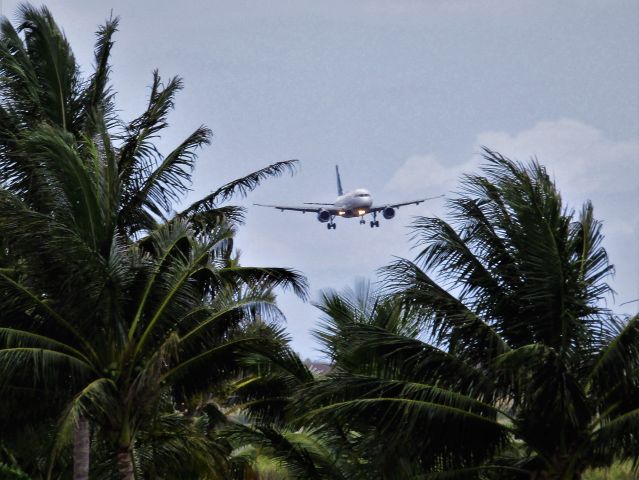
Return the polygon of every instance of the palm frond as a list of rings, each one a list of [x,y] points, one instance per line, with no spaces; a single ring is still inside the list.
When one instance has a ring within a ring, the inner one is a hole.
[[[207,211],[216,209],[222,203],[237,195],[243,197],[256,188],[264,180],[271,177],[276,177],[286,173],[294,174],[297,166],[298,160],[288,160],[275,163],[226,184],[216,190],[202,199],[192,204],[178,215],[187,217]]]
[[[79,97],[80,89],[79,70],[69,44],[64,36],[57,26],[49,10],[45,6],[39,9],[28,5],[22,5],[20,9],[21,23],[19,30],[24,34],[26,47],[28,54],[32,59],[34,70],[40,86],[40,100],[43,112],[48,120],[66,130],[73,131],[78,131],[79,126],[77,122],[80,111],[80,102]]]
[[[94,54],[95,70],[89,80],[89,85],[86,91],[85,108],[90,112],[102,112],[108,119],[112,115],[113,105],[113,95],[108,84],[111,67],[109,63],[111,51],[114,44],[113,37],[118,29],[119,17],[111,17],[104,24],[100,26],[96,34],[96,40],[94,50]]]
[[[130,123],[126,128],[127,132],[122,141],[122,145],[119,151],[118,168],[121,180],[128,196],[125,200],[125,204],[131,201],[140,187],[156,166],[159,153],[151,141],[156,138],[160,131],[167,127],[167,115],[173,108],[175,95],[182,87],[182,81],[179,77],[171,78],[164,86],[157,71],[155,71],[147,108],[144,113]],[[159,209],[155,214],[160,215]]]
[[[88,365],[92,362],[81,352],[72,346],[53,338],[38,334],[30,331],[19,330],[14,328],[0,327],[0,348],[4,349],[19,348],[25,347],[28,348],[42,348],[50,350],[57,350],[71,354],[83,361]]]
[[[228,332],[229,328],[246,319],[259,319],[263,321],[272,316],[279,318],[283,316],[270,297],[266,298],[264,294],[258,291],[240,295],[219,295],[214,298],[211,305],[204,308],[200,311],[197,319],[186,318],[179,322],[182,333],[180,337],[180,343],[185,344],[191,341],[198,341],[200,336],[213,334],[221,338]],[[191,312],[187,315],[192,317]]]
[[[639,314],[624,322],[612,322],[607,326],[609,339],[601,348],[589,373],[587,381],[588,387],[602,404],[602,410],[607,411],[611,407],[610,403],[617,408],[623,408],[625,403],[619,399],[630,399],[634,397],[637,387],[637,381],[639,377]]]
[[[398,260],[382,270],[388,286],[388,292],[392,292],[413,308],[419,308],[423,324],[430,329],[437,342],[448,345],[451,351],[456,351],[471,363],[488,364],[492,359],[510,348],[495,329],[458,299],[438,285],[416,264],[407,260]]]
[[[498,394],[491,378],[473,365],[469,365],[458,357],[419,340],[392,333],[382,328],[358,325],[341,329],[339,336],[344,345],[340,354],[336,359],[336,368],[351,373],[371,375],[384,379],[423,382],[436,386],[449,388],[455,391],[473,395],[476,398],[491,398]]]
[[[52,308],[46,300],[39,297],[36,293],[32,291],[26,286],[6,275],[0,272],[0,285],[6,291],[14,292],[13,294],[24,298],[31,308],[35,308],[40,310],[49,318],[71,334],[85,349],[88,355],[95,357],[96,355],[94,349],[84,336],[77,330],[73,323],[61,316],[56,310]]]
[[[188,189],[191,179],[191,172],[194,166],[196,158],[195,150],[210,143],[211,130],[202,126],[197,129],[161,162],[144,181],[137,191],[133,205],[128,208],[135,208],[137,204],[148,206],[152,205],[162,207],[166,213],[172,209],[172,202],[177,201]]]
[[[603,238],[601,222],[594,218],[594,210],[592,205],[589,201],[584,204],[577,221],[571,226],[571,244],[577,279],[584,288],[583,297],[575,299],[582,302],[582,311],[584,315],[595,315],[600,312],[607,313],[600,307],[595,305],[601,301],[611,292],[611,288],[604,280],[614,273],[614,266],[609,263],[607,254],[602,245]]]
[[[152,428],[141,432],[135,449],[135,458],[142,475],[149,478],[159,472],[168,478],[184,478],[184,476],[193,476],[193,478],[226,478],[227,473],[226,464],[226,458],[227,450],[225,445],[220,443],[209,431],[212,427],[210,420],[206,415],[186,415],[175,409],[176,405],[169,403],[169,398],[162,398],[159,407],[159,411],[153,421]]]
[[[453,227],[443,220],[438,218],[418,217],[413,224],[413,239],[417,247],[425,245],[416,258],[416,262],[423,262],[424,269],[436,269],[443,278],[452,280],[451,286],[460,287],[460,297],[474,294],[478,291],[499,292],[499,282],[480,260],[482,256],[477,255],[477,251],[472,251],[468,245],[475,237],[475,231],[463,232],[460,236]]]
[[[613,458],[620,461],[631,460],[637,467],[637,460],[639,457],[639,440],[636,433],[639,426],[639,408],[635,408],[605,423],[595,432],[593,442],[593,456],[608,459]]]
[[[113,391],[115,390],[113,380],[104,377],[100,377],[91,381],[78,392],[74,396],[70,403],[66,407],[56,424],[55,435],[50,455],[49,461],[51,470],[55,461],[60,456],[62,449],[70,443],[73,429],[80,421],[85,421],[89,418],[102,418],[112,416],[118,409],[114,401]],[[100,424],[97,422],[95,426],[99,428]]]
[[[497,411],[490,405],[479,402],[471,397],[429,385],[351,375],[334,374],[309,386],[296,404],[302,420],[316,424],[335,421],[350,429],[364,431],[368,425],[375,425],[376,434],[385,439],[384,443],[387,454],[426,460],[431,466],[443,462],[488,458],[509,440],[509,429],[497,421]],[[476,437],[461,439],[466,431],[481,432]],[[405,442],[407,438],[419,439],[418,444]]]
[[[299,297],[304,300],[308,297],[308,284],[306,278],[300,273],[292,269],[277,267],[252,267],[230,266],[225,268],[213,271],[214,270],[208,270],[213,274],[212,277],[217,284],[224,286],[234,286],[241,282],[254,288],[261,290],[270,290],[275,288],[290,289]]]
[[[237,352],[249,351],[256,345],[264,341],[264,337],[245,337],[233,340],[214,346],[208,346],[203,349],[197,354],[180,360],[167,371],[161,375],[161,381],[171,381],[175,382],[183,376],[188,374],[192,374],[197,366],[207,366],[208,376],[203,382],[210,382],[210,377],[215,375],[217,369],[224,371],[230,364],[234,365],[233,371],[239,371],[238,359]],[[204,374],[204,370],[200,371]]]
[[[236,424],[227,428],[223,433],[237,447],[232,454],[231,460],[236,472],[242,468],[260,474],[260,457],[265,457],[272,460],[276,471],[287,478],[308,479],[341,479],[352,478],[347,476],[348,468],[346,463],[333,448],[335,439],[318,430],[309,429],[294,431],[287,429],[280,430],[268,427],[252,427]]]
[[[63,382],[71,376],[76,381],[81,383],[83,379],[89,378],[93,372],[92,365],[71,354],[39,347],[14,347],[0,349],[0,380],[4,386],[13,384],[20,385],[29,385],[34,388],[43,388],[51,391],[57,383]]]

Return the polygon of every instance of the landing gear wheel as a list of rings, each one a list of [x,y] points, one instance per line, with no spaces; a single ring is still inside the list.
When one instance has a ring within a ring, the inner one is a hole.
[[[379,221],[375,221],[375,226],[378,227],[379,227]]]
[[[331,222],[327,224],[327,229],[336,229],[336,224]]]
[[[372,229],[375,225],[375,222],[373,221],[370,222],[370,226]]]
[[[331,225],[333,224],[329,223],[327,225],[327,229],[331,230],[330,229],[333,227]]]
[[[360,219],[360,222],[359,223],[363,225],[364,224],[367,222],[363,219]]]
[[[375,227],[379,227],[379,221],[372,221],[370,222],[370,226],[371,228]]]

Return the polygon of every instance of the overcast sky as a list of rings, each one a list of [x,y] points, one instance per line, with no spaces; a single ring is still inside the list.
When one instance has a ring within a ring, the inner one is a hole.
[[[362,187],[370,189],[376,202],[385,203],[454,191],[460,174],[476,171],[481,162],[478,149],[482,144],[521,161],[535,156],[553,175],[568,205],[578,209],[587,198],[593,201],[596,215],[604,221],[605,244],[617,273],[610,283],[618,293],[610,305],[617,313],[637,313],[639,297],[639,3],[635,0],[504,0],[198,1],[141,1],[53,0],[45,2],[69,38],[80,64],[90,71],[95,27],[112,13],[122,18],[113,56],[113,79],[123,117],[130,118],[144,109],[153,68],[166,77],[181,75],[186,83],[171,119],[172,127],[161,143],[166,152],[202,123],[215,132],[213,144],[201,152],[191,199],[199,198],[224,182],[279,160],[300,158],[302,168],[295,177],[270,180],[241,204],[248,206],[247,221],[237,240],[244,264],[293,267],[308,275],[314,300],[321,289],[351,287],[358,277],[375,279],[375,271],[396,256],[412,257],[407,226],[415,215],[445,215],[442,200],[400,209],[395,219],[375,229],[360,226],[356,219],[339,221],[336,231],[329,231],[312,216],[251,207],[252,202],[273,203],[332,202],[335,196],[334,164],[339,164],[345,189]],[[320,356],[309,332],[320,318],[317,309],[286,293],[280,299],[296,349],[308,358]],[[15,19],[17,2],[3,0],[2,13]]]

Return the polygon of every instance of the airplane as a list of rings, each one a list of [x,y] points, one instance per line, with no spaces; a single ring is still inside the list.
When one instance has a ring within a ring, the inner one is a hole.
[[[381,213],[384,218],[388,220],[394,218],[396,209],[409,205],[418,205],[427,200],[443,197],[443,195],[415,200],[401,203],[387,204],[383,206],[373,206],[373,198],[367,189],[359,188],[348,192],[344,194],[338,166],[336,164],[337,190],[338,196],[334,203],[323,203],[305,202],[301,207],[290,206],[259,204],[255,203],[256,206],[275,208],[281,211],[289,210],[305,213],[309,212],[316,213],[319,222],[326,223],[328,229],[337,229],[334,220],[337,217],[350,218],[359,217],[362,225],[366,223],[364,216],[371,213],[373,218],[370,222],[370,228],[379,227],[379,222],[376,214]]]

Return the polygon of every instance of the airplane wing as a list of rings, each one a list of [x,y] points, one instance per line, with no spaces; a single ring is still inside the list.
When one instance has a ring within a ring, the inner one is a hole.
[[[304,213],[310,212],[317,213],[321,210],[324,210],[334,214],[338,211],[331,207],[333,206],[326,206],[326,208],[314,207],[304,207],[290,206],[274,205],[260,204],[254,203],[254,205],[264,207],[274,208],[279,210],[283,212],[283,211],[287,210],[292,211],[296,211]]]
[[[371,212],[378,212],[383,211],[386,207],[394,208],[398,208],[403,206],[412,205],[418,205],[425,201],[434,199],[444,197],[444,195],[438,195],[440,196],[429,197],[421,199],[410,201],[398,203],[390,204],[385,204],[382,206],[373,207],[368,210]]]

